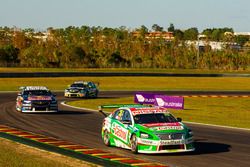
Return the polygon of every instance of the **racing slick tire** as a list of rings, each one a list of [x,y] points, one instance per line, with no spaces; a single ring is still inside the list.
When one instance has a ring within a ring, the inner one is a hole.
[[[138,153],[138,147],[137,142],[137,138],[135,134],[133,134],[130,140],[131,147],[131,151],[135,154]]]
[[[106,146],[110,146],[110,136],[108,130],[105,130],[104,133],[103,137],[103,141]]]

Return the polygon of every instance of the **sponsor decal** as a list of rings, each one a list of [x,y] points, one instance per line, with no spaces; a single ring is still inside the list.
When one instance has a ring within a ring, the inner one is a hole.
[[[185,144],[185,141],[183,140],[161,140],[160,143],[162,145],[174,145]]]
[[[120,139],[126,142],[127,140],[127,138],[128,130],[127,130],[123,128],[119,125],[115,123],[112,124],[113,134],[119,138]]]
[[[182,130],[184,129],[183,126],[182,126],[177,122],[175,123],[160,123],[148,124],[144,124],[142,125],[150,128],[153,130],[159,131],[164,130]]]
[[[152,140],[140,139],[140,144],[151,145],[154,143]]]
[[[28,100],[51,100],[53,99],[49,96],[32,96],[28,97]]]
[[[164,109],[160,109],[152,108],[153,109],[147,108],[145,109],[141,108],[143,109],[139,109],[137,110],[131,111],[133,115],[143,114],[158,113],[167,113],[169,112]]]
[[[151,128],[151,129],[159,131],[164,130],[183,130],[183,127],[181,126],[163,126],[161,127],[157,127]]]
[[[150,127],[164,126],[180,126],[180,123],[179,122],[176,122],[172,123],[155,123],[147,124],[143,124],[143,126]]]

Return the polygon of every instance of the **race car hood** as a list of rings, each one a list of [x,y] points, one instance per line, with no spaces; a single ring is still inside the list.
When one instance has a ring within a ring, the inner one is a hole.
[[[39,100],[52,100],[52,97],[50,96],[28,96],[28,100],[34,101]]]
[[[176,122],[173,123],[161,123],[145,124],[141,124],[139,125],[143,127],[143,129],[148,130],[152,132],[180,132],[185,130],[185,126],[182,123]]]

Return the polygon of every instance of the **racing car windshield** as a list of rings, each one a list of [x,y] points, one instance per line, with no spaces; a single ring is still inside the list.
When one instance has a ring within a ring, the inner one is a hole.
[[[47,90],[31,90],[27,91],[24,91],[23,95],[24,93],[24,95],[33,96],[50,96],[51,94],[51,92]]]
[[[167,114],[167,115],[163,113],[152,113],[150,114],[139,114],[134,116],[134,120],[136,124],[143,124],[160,123],[171,123],[178,122],[171,114]]]
[[[86,87],[86,85],[82,84],[74,83],[76,84],[73,84],[69,87]]]

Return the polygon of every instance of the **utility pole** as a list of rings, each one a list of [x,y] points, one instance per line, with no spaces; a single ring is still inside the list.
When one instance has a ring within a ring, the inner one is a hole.
[[[200,55],[199,46],[199,34],[198,32],[197,39],[197,55],[196,64],[196,68],[198,68],[199,60],[199,53]]]

